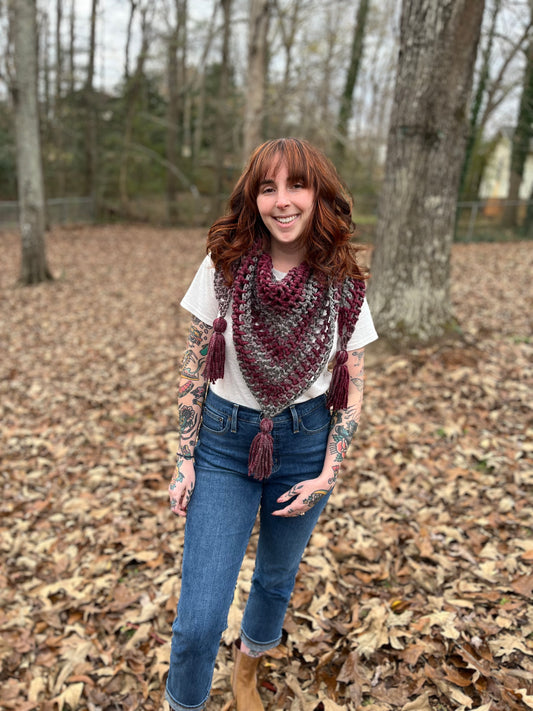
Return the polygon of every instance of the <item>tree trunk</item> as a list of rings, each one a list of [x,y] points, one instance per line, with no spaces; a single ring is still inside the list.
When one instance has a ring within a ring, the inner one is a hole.
[[[136,0],[130,0],[130,9],[126,33],[125,53],[124,66],[124,73],[125,81],[127,84],[130,74],[129,75],[130,60],[130,52],[132,32],[133,23],[135,14],[138,4]]]
[[[429,341],[442,335],[451,324],[452,317],[449,292],[449,274],[450,254],[453,237],[458,185],[468,131],[467,108],[485,0],[404,0],[402,9],[399,58],[393,107],[389,132],[385,175],[380,199],[378,223],[372,265],[373,276],[369,285],[369,298],[378,330],[384,338],[393,341]]]
[[[169,164],[166,173],[166,186],[167,218],[170,223],[174,223],[178,217],[177,200],[178,183],[176,173],[170,168],[177,165],[178,155],[178,132],[179,110],[178,75],[178,62],[177,57],[179,28],[176,22],[176,27],[172,32],[167,45],[167,85],[168,93],[166,137],[166,158]]]
[[[253,149],[262,142],[265,104],[265,83],[268,51],[267,38],[271,7],[271,0],[249,0],[248,56],[246,100],[244,111],[244,130],[243,145],[244,161],[248,158]]]
[[[533,186],[532,187],[528,199],[527,207],[525,216],[524,221],[522,225],[521,231],[523,236],[527,239],[533,239]]]
[[[491,20],[488,32],[487,42],[482,54],[482,60],[479,77],[470,112],[469,132],[460,179],[459,194],[460,198],[477,199],[477,187],[479,183],[480,175],[469,175],[473,156],[481,138],[479,123],[480,112],[485,96],[490,75],[490,67],[493,60],[492,52],[498,18],[503,0],[495,0],[491,15]]]
[[[223,11],[223,24],[222,47],[217,104],[217,118],[215,130],[215,168],[215,195],[212,208],[212,216],[215,220],[221,213],[225,201],[224,186],[225,160],[225,147],[228,140],[228,111],[229,103],[228,99],[230,83],[229,79],[230,67],[229,51],[231,31],[232,0],[219,0]]]
[[[195,103],[195,120],[192,129],[191,143],[192,145],[192,172],[194,174],[199,163],[203,138],[204,121],[206,100],[206,71],[207,61],[213,40],[216,33],[216,23],[219,6],[217,2],[213,3],[212,12],[208,25],[206,41],[203,48],[202,55],[197,68],[196,76],[193,74],[191,93],[197,93],[198,97]]]
[[[69,93],[72,97],[75,87],[75,0],[71,0],[69,24]]]
[[[167,218],[170,223],[175,223],[178,217],[178,205],[177,201],[178,181],[176,170],[178,163],[180,140],[180,125],[183,125],[183,105],[180,107],[180,93],[183,98],[186,78],[186,42],[187,4],[186,0],[175,0],[175,25],[172,30],[167,43],[167,84],[168,94],[166,140],[166,157],[168,165],[166,173]]]
[[[293,51],[295,43],[296,33],[301,21],[301,17],[300,13],[305,11],[302,0],[295,0],[285,11],[278,0],[274,0],[274,4],[276,9],[278,20],[278,26],[284,50],[284,66],[283,77],[277,100],[278,108],[278,116],[281,117],[280,128],[281,133],[285,133],[285,120],[286,106],[290,96],[291,82],[291,71],[293,63]]]
[[[122,213],[127,216],[130,210],[129,201],[128,174],[128,161],[132,143],[134,118],[140,101],[144,73],[144,69],[150,41],[149,30],[149,23],[147,16],[149,7],[141,7],[141,47],[137,57],[135,71],[127,82],[125,89],[125,115],[123,149],[120,161],[119,172],[119,193]]]
[[[529,44],[526,56],[526,65],[524,75],[523,86],[517,121],[512,144],[510,182],[507,199],[509,203],[504,210],[503,221],[504,225],[513,229],[518,226],[520,187],[522,182],[526,160],[529,153],[531,139],[533,135],[533,39]]]
[[[56,159],[55,182],[55,190],[56,196],[63,197],[66,189],[65,170],[63,159],[64,157],[64,137],[62,95],[63,67],[63,56],[61,35],[62,21],[63,17],[62,8],[63,0],[56,0],[56,15],[55,38],[56,49],[55,56],[56,61],[55,74],[54,119],[53,135],[54,135]]]
[[[97,14],[98,0],[92,0],[91,9],[90,37],[88,66],[84,90],[84,100],[86,111],[85,142],[84,148],[85,152],[85,194],[92,197],[96,201],[97,142],[97,129],[96,100],[94,88],[95,51],[96,43],[96,18]]]
[[[353,94],[356,83],[363,54],[365,30],[369,6],[369,0],[360,0],[357,12],[351,51],[350,62],[348,69],[344,89],[341,98],[337,127],[336,155],[341,161],[344,156],[348,130],[348,123],[352,115]]]
[[[22,247],[20,281],[26,285],[38,283],[52,278],[46,259],[44,234],[45,220],[45,207],[37,95],[37,50],[36,27],[36,0],[9,0],[10,20],[13,24],[15,75],[12,91],[15,110],[15,117],[19,214]]]
[[[55,71],[55,90],[54,103],[55,115],[57,116],[61,99],[62,89],[63,65],[63,57],[61,35],[61,30],[63,14],[62,12],[63,0],[56,0],[56,13],[55,36],[55,58],[56,62]]]

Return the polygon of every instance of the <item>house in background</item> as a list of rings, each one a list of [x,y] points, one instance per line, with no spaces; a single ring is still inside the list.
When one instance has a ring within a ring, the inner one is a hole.
[[[507,200],[509,187],[512,144],[514,127],[503,127],[498,133],[493,150],[487,160],[479,188],[479,198],[487,202],[483,212],[490,217],[500,215],[503,210],[503,201]],[[522,182],[519,191],[519,199],[525,201],[529,200],[533,186],[533,142],[526,160]]]

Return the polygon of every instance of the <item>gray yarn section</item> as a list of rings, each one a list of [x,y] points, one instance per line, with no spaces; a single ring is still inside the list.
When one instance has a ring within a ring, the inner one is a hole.
[[[304,285],[302,300],[280,317],[280,311],[264,305],[259,299],[254,289],[258,262],[258,257],[253,262],[243,284],[243,322],[247,340],[247,349],[253,354],[254,364],[269,385],[269,392],[265,396],[254,380],[254,375],[246,366],[237,349],[237,356],[244,380],[261,407],[263,416],[272,417],[287,407],[310,388],[327,366],[332,348],[340,308],[350,306],[350,287],[347,280],[342,289],[330,284],[325,294],[312,276]],[[303,339],[299,341],[297,348],[292,348],[283,360],[276,359],[268,353],[259,337],[260,329],[275,333],[278,341],[291,341],[300,326],[305,323],[310,308],[322,294],[323,301],[309,329],[308,325]],[[215,274],[214,286],[221,317],[227,318],[227,313],[232,297],[232,290],[225,285],[222,274],[217,270]],[[253,323],[253,312],[261,312],[261,322]],[[299,373],[297,382],[293,383],[290,376]],[[305,368],[306,363],[315,367]],[[344,342],[344,334],[339,334]]]
[[[311,386],[327,366],[332,347],[339,305],[335,287],[330,286],[324,297],[324,304],[313,324],[311,333],[306,333],[306,338],[282,361],[270,357],[254,330],[254,324],[258,329],[261,324],[253,322],[253,306],[262,311],[262,326],[282,338],[292,339],[296,328],[304,321],[304,317],[321,290],[313,279],[308,280],[304,288],[303,301],[280,318],[280,313],[261,304],[254,293],[255,265],[254,270],[249,274],[243,289],[243,302],[244,306],[243,319],[249,341],[248,346],[253,353],[256,363],[270,386],[270,393],[265,397],[254,381],[253,374],[240,365],[244,380],[256,399],[261,405],[263,414],[270,418],[287,407]],[[297,384],[291,383],[291,375],[299,370],[301,374]],[[305,370],[305,363],[313,363],[315,367]],[[321,336],[325,346],[318,342]],[[301,377],[302,370],[306,375]]]

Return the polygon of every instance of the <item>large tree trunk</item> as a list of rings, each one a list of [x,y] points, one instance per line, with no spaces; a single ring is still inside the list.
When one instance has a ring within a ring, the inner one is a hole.
[[[44,233],[45,223],[45,209],[37,94],[37,51],[36,28],[36,0],[10,0],[10,19],[13,23],[15,77],[12,89],[15,111],[19,213],[22,249],[20,280],[22,284],[35,284],[52,278],[46,262]]]
[[[267,60],[267,37],[272,1],[268,0],[249,0],[248,58],[246,100],[244,112],[244,133],[243,144],[244,160],[248,158],[253,149],[262,142],[265,104],[265,84]]]
[[[395,341],[426,341],[443,335],[452,319],[449,291],[449,262],[453,237],[458,185],[468,129],[467,108],[485,0],[404,0],[401,19],[400,49],[394,100],[388,141],[386,171],[380,199],[379,214],[372,266],[373,277],[369,286],[369,296],[376,324],[382,337]]]

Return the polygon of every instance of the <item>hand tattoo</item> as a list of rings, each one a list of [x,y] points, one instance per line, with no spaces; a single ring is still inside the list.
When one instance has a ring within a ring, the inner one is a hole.
[[[311,507],[315,505],[322,497],[328,493],[326,490],[317,490],[309,495],[308,497],[303,500],[303,503],[308,505]]]

